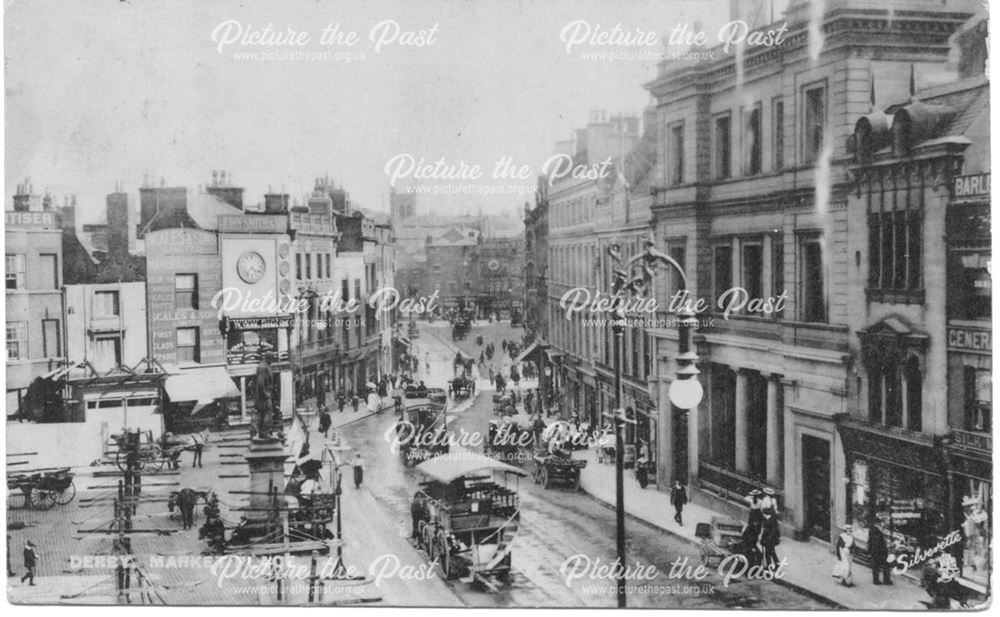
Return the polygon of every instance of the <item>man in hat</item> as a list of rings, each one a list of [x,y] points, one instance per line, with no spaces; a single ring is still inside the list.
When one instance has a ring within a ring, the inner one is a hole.
[[[873,525],[870,529],[868,543],[873,581],[875,585],[885,584],[892,585],[890,564],[887,562],[888,556],[888,547],[885,535],[877,525]],[[880,572],[882,576],[880,581]]]
[[[676,479],[671,494],[670,501],[675,510],[675,514],[674,519],[679,525],[683,525],[682,520],[682,511],[688,500],[687,498],[686,491],[681,482],[680,479]]]
[[[37,567],[37,555],[34,543],[31,540],[26,541],[23,553],[24,564],[27,571],[26,574],[21,577],[21,582],[23,583],[28,580],[30,586],[35,586],[34,580],[36,565]]]

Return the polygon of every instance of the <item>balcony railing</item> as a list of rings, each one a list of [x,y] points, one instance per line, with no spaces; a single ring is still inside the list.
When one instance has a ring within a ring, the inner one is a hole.
[[[700,461],[698,479],[701,486],[715,492],[726,499],[743,503],[752,490],[757,489],[772,488],[780,498],[782,493],[778,487],[771,486],[763,480],[739,473],[704,461]]]

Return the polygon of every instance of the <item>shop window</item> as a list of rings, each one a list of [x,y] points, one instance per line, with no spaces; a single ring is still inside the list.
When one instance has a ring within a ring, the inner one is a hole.
[[[962,524],[964,543],[960,565],[962,569],[962,577],[968,580],[977,582],[982,585],[988,585],[991,568],[991,519],[992,503],[991,484],[983,480],[966,478],[961,492]]]
[[[670,185],[678,185],[683,183],[684,169],[684,143],[683,134],[684,126],[683,122],[679,122],[670,126],[669,135],[669,146]]]
[[[325,256],[326,278],[331,278],[332,274],[331,265],[331,254],[327,253]]]
[[[120,312],[119,295],[118,291],[96,291],[94,294],[94,317],[104,317],[119,316]]]
[[[178,309],[198,309],[198,287],[196,274],[175,274],[175,307]]]
[[[948,305],[950,317],[954,319],[987,320],[991,318],[992,286],[990,250],[953,250],[949,252],[948,280],[949,284]]]
[[[785,140],[784,117],[784,103],[780,100],[776,100],[773,105],[774,147],[774,170],[781,170],[784,166],[784,150]]]
[[[6,337],[7,361],[26,359],[28,357],[27,342],[27,326],[26,322],[20,321],[8,321],[6,324]]]
[[[731,120],[729,114],[715,118],[714,127],[714,145],[715,167],[715,175],[717,179],[725,179],[730,177],[731,173]]]
[[[177,338],[177,356],[179,362],[200,362],[200,352],[199,329],[196,327],[188,327],[184,328],[178,328],[176,332]]]
[[[305,273],[305,279],[312,279],[312,270],[313,254],[308,253],[304,255]]]
[[[26,271],[26,264],[25,255],[21,254],[8,254],[5,256],[6,268],[5,272],[6,276],[6,289],[10,290],[25,289]]]
[[[801,272],[799,284],[801,291],[802,321],[823,323],[827,322],[827,316],[825,282],[825,270],[823,262],[823,249],[819,235],[811,235],[802,237],[800,244],[800,256]]]
[[[964,368],[965,430],[988,433],[992,433],[992,382],[991,371],[969,367]]]
[[[716,300],[732,286],[732,248],[728,245],[714,247],[714,288]]]
[[[745,111],[743,115],[743,136],[742,140],[743,154],[743,174],[748,175],[753,175],[761,172],[761,155],[762,151],[761,136],[761,109],[759,105],[752,109]]]
[[[803,133],[804,137],[804,164],[814,164],[819,158],[823,144],[823,139],[825,127],[825,86],[809,87],[804,93]]]

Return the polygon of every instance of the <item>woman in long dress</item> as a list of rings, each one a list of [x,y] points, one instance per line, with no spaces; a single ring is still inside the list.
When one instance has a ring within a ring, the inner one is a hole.
[[[853,528],[852,525],[845,525],[842,532],[838,537],[836,547],[836,552],[838,561],[832,572],[832,576],[840,579],[840,583],[846,587],[853,587],[852,574],[852,559],[851,554],[854,544]]]

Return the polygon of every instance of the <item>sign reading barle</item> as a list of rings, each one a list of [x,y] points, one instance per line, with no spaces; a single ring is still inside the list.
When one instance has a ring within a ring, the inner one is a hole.
[[[954,198],[966,198],[984,196],[990,196],[990,189],[991,173],[974,174],[958,176],[954,178],[953,191]]]

